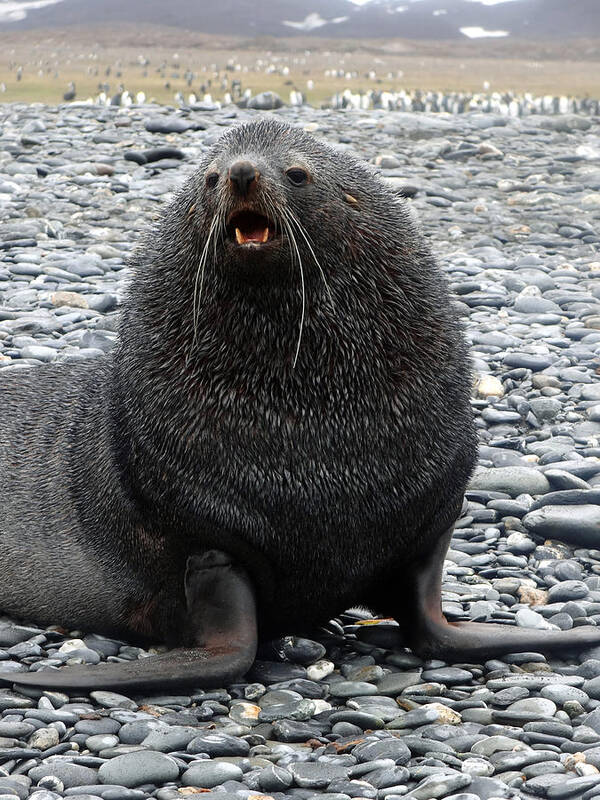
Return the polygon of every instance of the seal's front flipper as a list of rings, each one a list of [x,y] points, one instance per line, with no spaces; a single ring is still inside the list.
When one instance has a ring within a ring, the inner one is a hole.
[[[181,686],[205,688],[222,687],[242,677],[254,662],[257,644],[256,610],[253,590],[247,573],[221,551],[212,550],[188,559],[185,578],[188,635],[195,646],[173,650],[163,654],[129,662],[70,667],[25,673],[0,674],[0,684],[13,684],[47,689],[82,690],[106,689],[115,690],[162,690],[172,687]]]
[[[424,658],[440,658],[447,661],[472,659],[480,662],[494,656],[512,652],[536,651],[540,652],[575,651],[600,644],[600,627],[584,626],[567,631],[538,630],[500,624],[472,622],[448,622],[441,610],[441,588],[443,564],[452,534],[451,528],[440,539],[428,557],[416,566],[404,589],[397,588],[387,594],[387,604],[397,595],[394,605],[381,610],[394,615],[400,626],[373,625],[363,627],[359,632],[360,639],[376,646],[392,649],[399,646],[410,646],[416,654]]]

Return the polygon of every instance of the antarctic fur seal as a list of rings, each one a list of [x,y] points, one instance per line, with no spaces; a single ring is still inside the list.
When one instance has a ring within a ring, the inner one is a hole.
[[[18,683],[54,688],[153,688],[175,684],[210,686],[241,676],[254,659],[257,639],[306,629],[357,603],[397,619],[405,641],[421,655],[468,658],[521,649],[551,649],[599,642],[600,629],[548,633],[481,624],[447,624],[440,607],[441,567],[477,452],[469,401],[471,381],[465,344],[443,277],[406,206],[364,164],[294,128],[266,118],[226,131],[136,251],[116,349],[105,358],[2,374],[0,384],[0,608],[13,615],[127,637],[165,641],[182,649],[137,662],[19,674]],[[394,630],[378,635],[394,646]]]

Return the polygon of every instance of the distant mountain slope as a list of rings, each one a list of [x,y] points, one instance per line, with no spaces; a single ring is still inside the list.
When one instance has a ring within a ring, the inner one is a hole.
[[[206,0],[66,0],[50,5],[51,0],[0,0],[0,30],[9,30],[96,24],[117,24],[125,22],[142,22],[211,33],[250,36],[291,36],[298,33],[332,37],[371,38],[375,37],[442,40],[464,39],[461,29],[483,29],[487,31],[501,31],[515,38],[543,39],[600,36],[600,0],[517,0],[491,5],[459,0],[371,0],[360,5],[350,0],[219,0],[213,3]],[[8,21],[2,11],[21,8],[25,14],[22,20]]]

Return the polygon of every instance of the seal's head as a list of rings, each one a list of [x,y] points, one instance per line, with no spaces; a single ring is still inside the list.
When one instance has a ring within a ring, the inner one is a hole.
[[[313,376],[315,359],[324,364],[323,348],[330,348],[329,363],[345,364],[358,339],[398,341],[397,324],[408,325],[410,319],[446,306],[444,285],[405,200],[397,196],[368,165],[343,150],[279,120],[266,117],[228,129],[210,148],[198,169],[164,211],[159,222],[142,243],[132,263],[136,269],[121,333],[145,359],[151,350],[165,364],[182,357],[188,368],[225,369],[231,377],[249,369],[261,371],[267,363],[277,373],[302,366]],[[439,329],[437,322],[429,332],[434,337]]]
[[[366,165],[361,165],[301,130],[270,118],[231,128],[211,151],[196,177],[197,200],[192,215],[204,244],[203,262],[217,254],[219,267],[225,276],[252,282],[272,282],[287,281],[303,267],[306,281],[323,266],[316,253],[327,254],[326,260],[337,261],[347,244],[348,232],[361,217],[357,190],[376,193],[382,187]]]

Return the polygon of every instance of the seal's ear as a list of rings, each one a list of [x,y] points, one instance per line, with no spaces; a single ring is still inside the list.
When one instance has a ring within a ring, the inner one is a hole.
[[[344,191],[343,196],[344,201],[355,208],[359,206],[359,201],[352,195]]]
[[[194,213],[196,209],[196,203],[194,203],[189,209],[187,213],[187,216],[188,220],[191,218]]]

